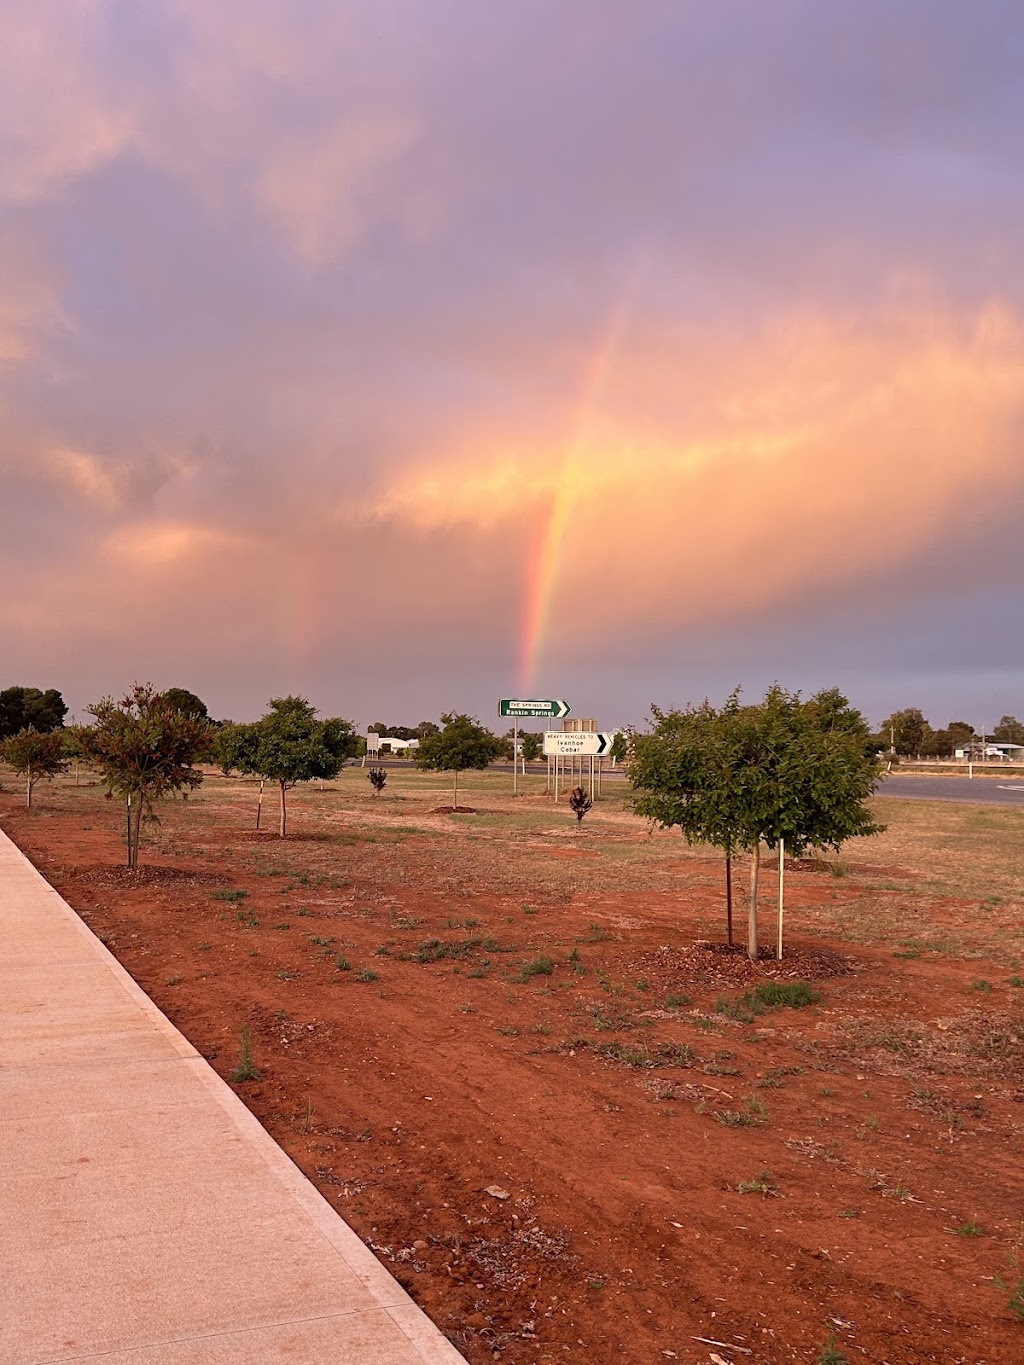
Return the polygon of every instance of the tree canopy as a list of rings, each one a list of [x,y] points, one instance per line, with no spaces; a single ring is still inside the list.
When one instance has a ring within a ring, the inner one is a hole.
[[[302,696],[289,696],[270,700],[268,713],[255,723],[223,726],[215,741],[215,756],[225,772],[234,770],[276,782],[280,792],[280,833],[283,838],[287,829],[286,791],[298,782],[336,777],[346,759],[356,754],[357,738],[352,723],[338,718],[318,720],[316,709]]]
[[[142,815],[152,816],[154,802],[200,785],[203,776],[194,766],[210,751],[210,729],[208,723],[178,710],[148,684],[136,684],[118,704],[110,696],[87,708],[96,724],[83,730],[83,742],[88,758],[99,767],[111,790],[125,797],[129,806],[128,835],[128,866],[137,868]]]
[[[59,690],[52,688],[43,691],[37,688],[17,685],[0,690],[0,741],[30,728],[39,733],[48,733],[63,726],[64,717],[68,710]]]
[[[421,769],[452,772],[454,776],[454,808],[458,810],[458,774],[469,769],[482,770],[503,753],[504,743],[489,730],[479,724],[474,717],[460,713],[442,714],[443,729],[422,739],[415,756],[416,762]]]
[[[931,727],[919,708],[907,708],[889,715],[883,722],[878,735],[879,746],[888,752],[892,751],[901,756],[916,756],[922,754]]]
[[[210,718],[206,704],[194,693],[187,689],[179,687],[172,687],[164,691],[162,695],[167,704],[186,715],[196,719],[206,720]]]
[[[996,726],[993,733],[993,739],[998,742],[1020,745],[1024,745],[1024,723],[1020,722],[1015,716],[1004,715]]]
[[[520,736],[522,757],[525,762],[534,762],[542,755],[542,735],[532,732],[521,732]]]
[[[66,768],[67,763],[60,731],[41,732],[29,727],[6,739],[0,746],[0,754],[13,768],[15,772],[26,779],[26,807],[31,809],[33,792],[36,782],[41,778],[51,779]]]

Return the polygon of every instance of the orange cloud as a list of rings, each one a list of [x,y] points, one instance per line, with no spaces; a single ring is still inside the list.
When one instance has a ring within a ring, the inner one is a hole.
[[[574,604],[570,629],[585,632],[598,621],[641,619],[683,627],[877,581],[885,571],[910,564],[948,535],[974,536],[986,489],[1016,490],[1024,481],[1016,424],[1024,376],[1024,323],[1005,307],[993,306],[965,323],[947,313],[857,320],[798,318],[745,340],[680,335],[653,353],[650,343],[622,352],[600,409],[589,414],[581,434],[565,445],[550,438],[509,447],[488,432],[465,440],[463,456],[404,472],[359,509],[359,513],[453,535],[541,517],[557,495],[569,503],[558,568],[558,600]]]

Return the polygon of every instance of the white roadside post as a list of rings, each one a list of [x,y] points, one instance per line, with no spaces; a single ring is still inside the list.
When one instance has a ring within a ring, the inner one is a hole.
[[[784,905],[784,876],[785,850],[784,839],[779,840],[779,869],[778,902],[777,947],[777,959],[781,961],[783,957],[783,927]]]

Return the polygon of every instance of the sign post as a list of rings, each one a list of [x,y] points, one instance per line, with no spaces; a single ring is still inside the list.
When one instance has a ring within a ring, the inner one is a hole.
[[[550,720],[563,718],[569,714],[571,710],[569,703],[563,699],[500,699],[499,704],[499,717],[513,719],[513,794],[518,795],[518,743],[520,718],[528,717],[542,717]]]

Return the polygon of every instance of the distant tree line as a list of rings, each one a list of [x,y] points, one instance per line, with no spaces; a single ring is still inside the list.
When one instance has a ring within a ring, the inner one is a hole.
[[[424,720],[414,727],[400,725],[390,726],[378,721],[369,726],[368,730],[377,734],[383,739],[396,739],[408,742],[412,740],[422,740],[440,732],[440,728],[435,722]]]
[[[950,721],[945,727],[933,728],[920,709],[908,708],[893,713],[882,724],[873,741],[878,752],[903,757],[928,758],[952,758],[957,750],[966,750],[982,740],[972,725],[965,721]],[[1014,716],[1004,715],[986,738],[995,742],[1024,745],[1024,724]]]

